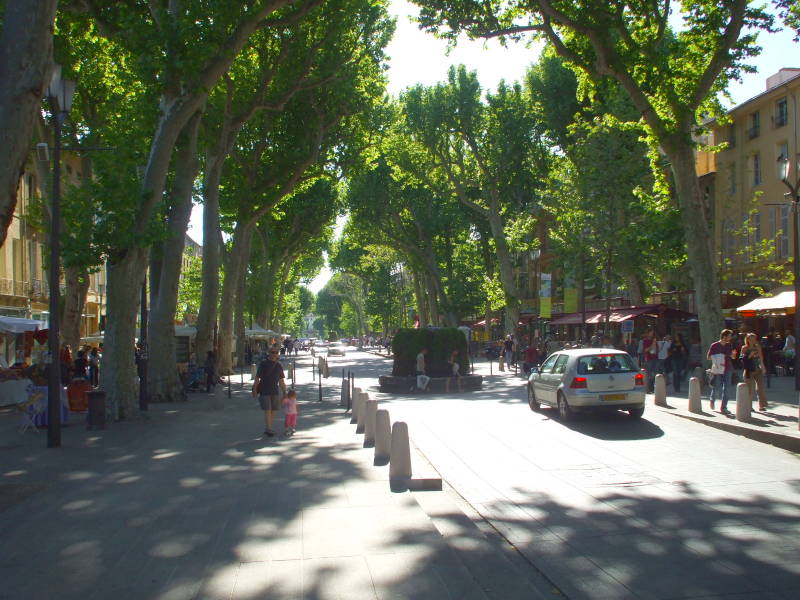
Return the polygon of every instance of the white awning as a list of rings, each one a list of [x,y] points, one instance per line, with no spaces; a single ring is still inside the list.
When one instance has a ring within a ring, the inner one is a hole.
[[[786,314],[794,312],[795,304],[795,295],[793,290],[789,290],[780,293],[774,296],[758,298],[736,309],[740,313],[760,313],[764,314],[773,313],[779,313]]]
[[[195,338],[197,333],[197,329],[192,326],[179,325],[175,325],[175,337],[186,337]]]
[[[44,322],[30,319],[4,316],[0,316],[0,331],[3,331],[11,333],[23,333],[29,331],[34,331],[44,328]]]
[[[265,329],[256,324],[252,329],[245,329],[245,337],[253,339],[266,339],[275,338],[280,336],[280,334],[274,331],[269,329]]]

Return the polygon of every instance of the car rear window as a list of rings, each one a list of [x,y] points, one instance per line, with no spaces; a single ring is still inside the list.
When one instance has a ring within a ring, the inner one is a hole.
[[[631,372],[639,370],[635,366],[630,356],[626,354],[598,354],[580,357],[578,360],[577,370],[578,374],[588,374],[611,373]]]

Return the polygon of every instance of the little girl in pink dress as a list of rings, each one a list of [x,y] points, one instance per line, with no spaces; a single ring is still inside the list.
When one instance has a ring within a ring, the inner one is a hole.
[[[297,395],[295,390],[290,390],[283,400],[283,405],[285,416],[285,436],[289,437],[295,433],[298,410],[297,403]]]

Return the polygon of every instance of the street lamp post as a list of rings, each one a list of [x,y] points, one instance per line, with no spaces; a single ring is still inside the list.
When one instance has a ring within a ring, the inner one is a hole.
[[[75,89],[75,82],[61,78],[61,66],[56,66],[48,91],[48,97],[51,108],[54,133],[53,172],[51,219],[49,281],[49,330],[48,335],[49,357],[48,384],[48,447],[52,448],[61,447],[61,397],[59,332],[60,268],[60,176],[61,128],[71,107],[73,94]]]
[[[800,392],[800,354],[797,350],[797,341],[800,337],[800,239],[798,235],[798,202],[800,202],[800,168],[794,177],[794,183],[790,179],[790,161],[788,155],[782,155],[778,160],[780,168],[781,179],[790,191],[784,196],[789,197],[791,204],[793,239],[793,272],[795,303],[793,326],[793,333],[795,340],[794,370],[795,390]]]

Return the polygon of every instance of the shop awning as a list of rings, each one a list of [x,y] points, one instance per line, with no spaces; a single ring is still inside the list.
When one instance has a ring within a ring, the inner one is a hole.
[[[757,298],[736,309],[743,317],[749,317],[759,315],[782,314],[793,314],[795,306],[795,294],[793,290],[788,290],[771,297]]]
[[[245,335],[247,338],[258,339],[265,339],[276,338],[280,336],[280,334],[274,331],[269,329],[265,329],[256,324],[252,329],[245,329]]]
[[[688,319],[695,316],[691,313],[660,304],[613,308],[608,313],[608,320],[612,323],[618,323],[646,315],[656,318],[662,316],[673,319]],[[570,313],[550,322],[549,325],[575,325],[583,323],[583,312]],[[606,311],[591,310],[585,312],[587,324],[597,324],[604,323],[606,319]]]
[[[0,331],[11,333],[23,333],[28,331],[32,332],[44,327],[44,323],[41,321],[14,317],[0,316]]]

